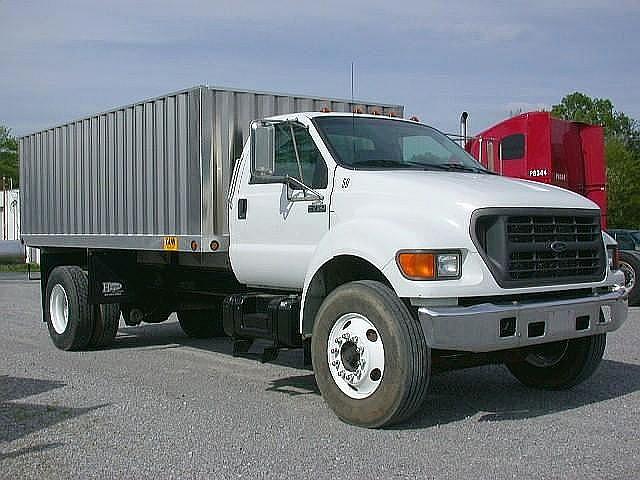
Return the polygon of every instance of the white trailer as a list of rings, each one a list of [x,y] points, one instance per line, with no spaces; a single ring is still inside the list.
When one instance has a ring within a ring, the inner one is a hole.
[[[7,189],[5,190],[0,190],[0,241],[15,241],[20,239],[20,219],[19,196],[19,191],[16,189]]]
[[[5,190],[0,190],[0,263],[21,263],[25,262],[35,263],[39,263],[39,252],[37,248],[28,247],[25,249],[21,239],[20,206],[20,193],[18,189],[7,189]]]

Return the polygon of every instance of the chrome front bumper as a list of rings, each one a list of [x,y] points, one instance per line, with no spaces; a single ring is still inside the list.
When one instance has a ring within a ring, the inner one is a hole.
[[[613,331],[619,328],[626,320],[628,311],[627,292],[622,286],[613,291],[582,298],[537,302],[515,302],[507,304],[484,303],[466,307],[420,307],[418,311],[419,319],[430,348],[479,352],[496,351],[598,334]],[[513,327],[505,329],[505,325]]]

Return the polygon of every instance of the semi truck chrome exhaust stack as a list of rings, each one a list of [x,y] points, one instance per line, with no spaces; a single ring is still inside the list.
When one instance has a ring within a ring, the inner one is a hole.
[[[460,138],[461,148],[465,148],[466,143],[467,139],[467,127],[468,113],[469,112],[463,111],[460,118],[460,134],[461,140]]]

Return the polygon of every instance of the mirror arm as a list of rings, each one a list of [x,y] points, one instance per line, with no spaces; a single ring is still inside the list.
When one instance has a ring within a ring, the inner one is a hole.
[[[297,141],[295,135],[295,134],[292,123],[289,124],[290,133],[291,133],[294,150],[300,178],[304,181],[304,178],[301,164],[298,150],[297,145]]]
[[[287,186],[293,184],[303,189],[303,192],[305,192],[305,198],[307,191],[316,197],[317,200],[324,200],[324,196],[315,190],[309,187],[301,181],[294,177],[286,175],[284,179]]]

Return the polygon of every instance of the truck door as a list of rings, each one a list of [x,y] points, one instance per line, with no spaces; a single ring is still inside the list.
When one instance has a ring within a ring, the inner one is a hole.
[[[265,132],[252,128],[251,148],[255,155],[245,155],[232,194],[229,213],[230,233],[230,258],[234,272],[239,281],[248,285],[295,289],[302,289],[307,267],[319,242],[329,227],[329,208],[330,184],[327,165],[307,127],[297,122],[270,123],[264,130],[272,128],[269,139],[264,140]],[[265,168],[263,163],[256,167],[256,162],[261,162],[260,157],[269,154],[263,149],[272,150],[273,154],[271,166]],[[293,180],[287,182],[282,179],[288,176]],[[311,190],[305,190],[299,183],[306,185]]]

